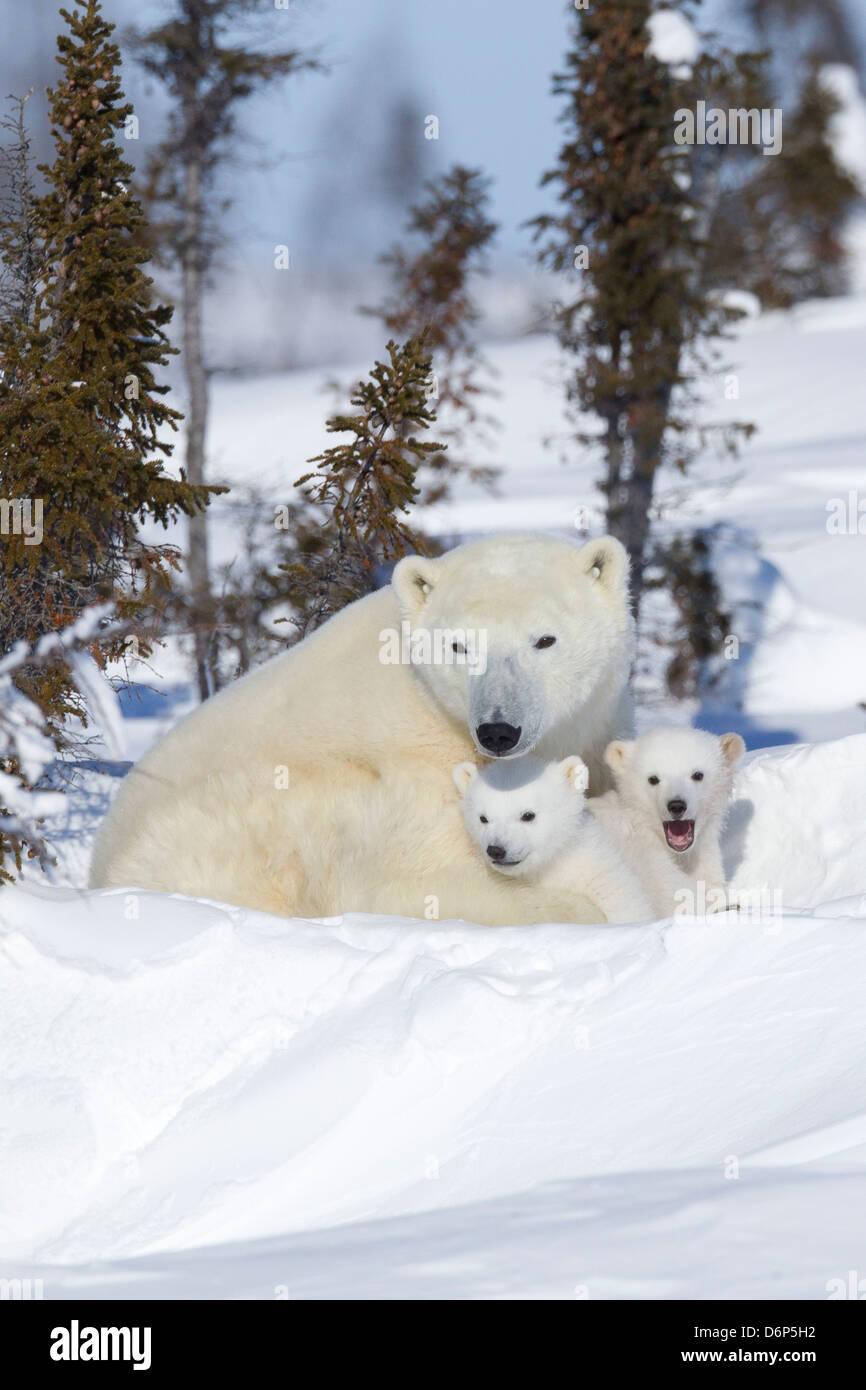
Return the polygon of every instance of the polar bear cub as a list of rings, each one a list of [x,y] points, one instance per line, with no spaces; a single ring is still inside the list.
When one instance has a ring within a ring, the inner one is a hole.
[[[594,818],[604,827],[632,869],[639,874],[658,914],[700,915],[728,907],[720,839],[732,788],[734,770],[746,750],[741,736],[730,732],[719,737],[692,728],[662,728],[630,741],[613,741],[605,750],[605,760],[613,773],[615,788],[588,803]]]
[[[453,768],[453,778],[463,801],[464,820],[470,835],[489,867],[500,875],[538,880],[545,887],[590,898],[607,922],[620,923],[651,919],[652,902],[604,829],[586,810],[585,791],[589,781],[586,765],[577,755],[549,763],[529,755],[510,761],[500,761],[480,767],[466,761]]]

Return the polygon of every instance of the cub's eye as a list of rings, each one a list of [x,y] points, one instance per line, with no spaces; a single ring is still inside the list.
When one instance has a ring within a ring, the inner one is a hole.
[[[555,644],[556,640],[556,637],[552,635],[544,635],[537,640],[534,644],[536,649],[543,649],[548,648]]]
[[[655,775],[650,775],[647,780],[650,785],[658,785],[659,781],[659,777]]]
[[[704,775],[702,771],[697,771],[692,774],[692,780],[698,782],[703,780]]]
[[[459,654],[465,654],[465,647],[462,643],[458,641],[454,641],[452,644],[452,649],[454,653]]]
[[[481,814],[479,818],[481,823],[486,824],[488,823],[488,818]]]
[[[521,816],[521,821],[526,822],[532,822],[535,818],[535,813],[530,811],[526,811]]]

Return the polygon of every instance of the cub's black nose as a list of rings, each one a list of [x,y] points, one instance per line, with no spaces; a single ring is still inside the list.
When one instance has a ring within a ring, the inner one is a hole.
[[[667,809],[676,820],[682,817],[687,808],[686,801],[680,798],[671,799],[667,804]]]
[[[495,862],[500,862],[505,858],[506,852],[505,848],[496,844],[489,844],[486,849],[487,855]]]
[[[504,722],[480,724],[476,730],[478,741],[485,750],[496,756],[500,756],[512,750],[517,744],[520,737],[521,729]]]

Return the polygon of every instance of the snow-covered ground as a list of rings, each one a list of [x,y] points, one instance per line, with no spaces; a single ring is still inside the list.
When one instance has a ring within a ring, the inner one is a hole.
[[[348,916],[338,922],[285,921],[222,905],[142,892],[83,892],[89,839],[118,779],[87,771],[68,800],[69,820],[54,884],[32,881],[0,892],[0,1277],[42,1276],[48,1296],[545,1298],[826,1297],[828,1282],[866,1268],[866,1019],[862,1007],[866,949],[866,431],[862,415],[866,298],[853,297],[746,322],[729,352],[740,399],[724,373],[706,385],[713,416],[754,420],[761,430],[736,463],[704,455],[689,478],[664,480],[679,517],[724,524],[721,571],[741,625],[735,703],[642,711],[643,723],[679,719],[741,729],[754,752],[738,779],[727,844],[734,884],[755,894],[753,912],[619,927],[488,928]],[[434,519],[440,533],[454,535],[514,527],[596,531],[601,517],[589,456],[562,465],[550,435],[568,447],[551,344],[532,339],[492,349],[504,429],[490,458],[503,468],[498,497],[464,494]],[[276,503],[325,441],[319,373],[217,383],[213,429],[214,474],[261,486]],[[135,758],[190,702],[182,671],[168,652],[139,700],[124,698],[126,757]],[[239,533],[226,503],[214,510],[218,558],[230,558]]]
[[[755,755],[738,778],[728,849],[734,885],[754,893],[747,912],[621,927],[483,928],[359,917],[290,922],[226,906],[146,893],[18,887],[4,892],[0,940],[3,1274],[44,1279],[46,1294],[273,1297],[278,1285],[295,1297],[825,1297],[827,1282],[863,1265],[866,1246],[866,1023],[866,734],[818,747]]]

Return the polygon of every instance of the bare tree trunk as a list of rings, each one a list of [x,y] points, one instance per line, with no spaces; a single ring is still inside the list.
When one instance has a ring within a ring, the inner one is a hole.
[[[651,521],[651,511],[660,444],[660,439],[658,448],[652,452],[654,456],[650,456],[650,449],[636,458],[633,472],[624,488],[625,495],[620,507],[620,523],[621,531],[619,537],[629,552],[632,604],[635,621],[639,615]]]
[[[622,481],[618,490],[618,504],[614,510],[610,530],[625,546],[629,554],[632,604],[635,621],[639,617],[651,524],[651,515],[656,475],[661,461],[663,440],[669,412],[672,390],[666,384],[658,392],[650,412],[641,425],[630,430],[631,465],[628,477]],[[674,356],[675,363],[679,361],[679,348]]]
[[[182,281],[184,366],[188,395],[185,465],[188,482],[199,485],[205,482],[205,445],[208,410],[208,381],[204,358],[202,317],[204,290],[203,257],[203,205],[201,161],[192,155],[186,162],[183,197]],[[187,567],[191,594],[197,682],[201,699],[205,701],[214,691],[209,655],[213,603],[210,586],[207,514],[200,512],[188,517],[188,546]]]
[[[611,410],[605,412],[605,479],[602,489],[606,498],[606,523],[608,532],[621,540],[620,510],[623,499],[623,482],[624,446],[619,427],[620,411],[615,405]]]

